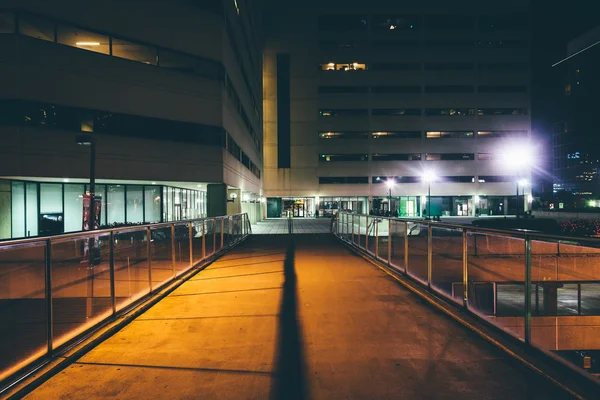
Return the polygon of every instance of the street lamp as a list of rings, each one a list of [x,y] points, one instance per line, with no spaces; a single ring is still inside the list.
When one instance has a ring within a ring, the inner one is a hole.
[[[527,180],[520,178],[520,171],[526,168],[530,168],[533,163],[534,151],[528,143],[524,143],[522,144],[514,144],[511,148],[507,149],[502,156],[503,160],[502,160],[507,169],[512,170],[516,172],[516,216],[518,219],[520,215],[519,204],[519,184],[523,187],[529,184]]]
[[[516,217],[519,218],[519,212],[520,214],[519,208],[520,210],[519,201],[519,187],[520,185],[523,190],[523,197],[524,199],[525,190],[524,188],[530,183],[525,179],[520,179],[518,180],[517,181],[517,191],[516,195],[517,195],[516,199],[517,211]]]
[[[431,217],[431,183],[437,180],[437,177],[434,172],[430,170],[423,173],[423,180],[428,183],[428,190],[427,207],[428,207],[427,211],[427,215],[426,219],[430,219]]]
[[[90,146],[90,173],[89,171],[90,187],[89,193],[90,199],[90,230],[95,230],[96,224],[95,217],[96,219],[95,206],[95,140],[93,136],[88,134],[84,134],[76,136],[76,144],[84,146]]]
[[[395,179],[389,179],[386,181],[386,185],[388,189],[388,210],[389,216],[393,216],[391,215],[392,199],[392,189],[395,185]]]

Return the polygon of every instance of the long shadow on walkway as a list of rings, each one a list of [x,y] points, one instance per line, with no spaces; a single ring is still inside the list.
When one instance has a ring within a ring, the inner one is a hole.
[[[279,328],[276,367],[274,377],[274,381],[271,391],[271,400],[287,399],[296,400],[306,399],[308,391],[306,380],[306,370],[300,323],[298,313],[297,281],[295,267],[295,244],[292,236],[290,236],[284,264],[284,283],[279,318]]]

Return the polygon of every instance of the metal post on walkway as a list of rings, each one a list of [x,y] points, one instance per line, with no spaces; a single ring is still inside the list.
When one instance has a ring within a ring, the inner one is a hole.
[[[217,236],[216,234],[217,222],[215,217],[213,220],[213,254],[216,253],[216,240]]]
[[[206,221],[204,218],[202,221],[202,259],[204,260],[206,257]]]
[[[388,266],[392,265],[391,264],[392,244],[392,223],[395,222],[392,219],[388,220],[388,241],[387,256]]]
[[[47,351],[48,355],[52,355],[53,345],[53,329],[52,288],[52,267],[51,262],[52,258],[51,243],[51,239],[46,240],[45,255],[45,274],[46,296],[46,310],[47,330],[46,334],[47,346]]]
[[[531,285],[532,287],[531,278],[531,241],[529,236],[526,236],[525,241],[525,304],[524,339],[526,344],[531,344]]]
[[[468,242],[467,229],[463,227],[462,238],[462,251],[463,273],[463,306],[468,309],[468,249]]]
[[[115,266],[114,251],[115,253],[114,244],[114,231],[111,231],[109,237],[109,271],[110,287],[110,291],[112,310],[113,315],[116,315],[116,289],[115,284],[116,286],[115,273]]]
[[[431,224],[428,224],[428,232],[427,253],[427,281],[428,287],[431,287],[432,275],[432,228]]]
[[[379,220],[377,219],[374,220],[375,228],[375,257],[378,258],[379,258],[379,251],[378,253],[379,243],[378,230]]]
[[[354,242],[354,228],[355,224],[354,222],[355,216],[356,215],[352,214],[351,223],[352,224],[351,231],[351,240],[353,244]]]
[[[149,290],[151,293],[152,289],[152,259],[151,238],[151,230],[148,226],[146,229],[147,254],[148,270]]]
[[[173,276],[176,276],[176,261],[177,263],[176,254],[176,246],[175,233],[176,235],[175,228],[175,224],[171,224],[171,248],[172,258],[171,256],[172,262],[172,270]]]
[[[365,227],[366,225],[365,240],[365,245],[364,249],[368,252],[368,247],[369,229],[369,218],[370,217],[366,216],[366,222]]]
[[[404,235],[405,233],[404,242],[404,274],[407,274],[408,270],[409,252],[409,239],[408,222],[404,222],[404,231],[405,229]]]
[[[188,227],[189,243],[189,251],[190,267],[194,266],[193,265],[193,223],[189,223]]]
[[[222,218],[220,219],[221,225],[220,239],[221,245],[221,249],[223,249],[225,248],[224,239],[224,218]]]

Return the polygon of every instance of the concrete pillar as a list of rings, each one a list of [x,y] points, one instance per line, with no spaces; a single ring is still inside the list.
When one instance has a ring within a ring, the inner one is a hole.
[[[508,197],[505,196],[503,202],[503,211],[504,215],[507,215],[508,213]]]
[[[6,180],[0,180],[0,239],[6,239],[11,238],[11,225],[12,221],[11,206],[11,190],[10,181]]]
[[[226,215],[228,207],[227,208],[228,203],[226,202],[228,193],[227,192],[227,186],[224,184],[207,184],[207,216],[210,217]]]
[[[560,284],[557,282],[545,282],[540,284],[543,289],[543,300],[544,312],[548,315],[557,315],[557,306],[558,300],[557,296],[558,292],[557,291]]]

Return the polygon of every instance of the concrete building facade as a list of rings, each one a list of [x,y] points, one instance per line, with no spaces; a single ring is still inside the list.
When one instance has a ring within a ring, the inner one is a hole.
[[[291,213],[295,216],[327,215],[343,209],[361,212],[391,213],[400,216],[423,216],[431,188],[431,215],[513,214],[528,207],[530,170],[527,153],[530,146],[530,22],[527,2],[462,2],[460,7],[448,2],[430,0],[410,3],[393,1],[355,2],[350,1],[304,2],[302,7],[291,7],[285,2],[272,2],[267,20],[269,32],[265,48],[263,72],[264,114],[264,180],[268,217]],[[434,177],[430,187],[424,176]]]

